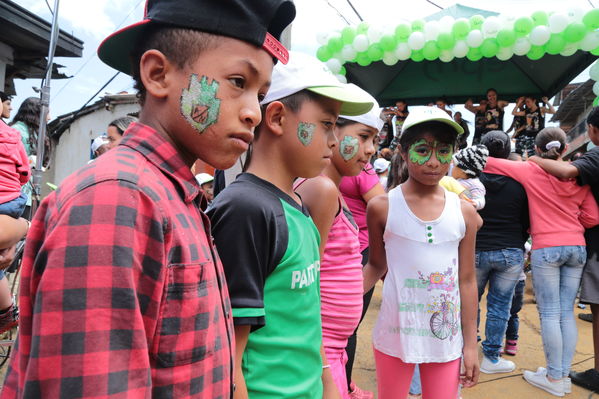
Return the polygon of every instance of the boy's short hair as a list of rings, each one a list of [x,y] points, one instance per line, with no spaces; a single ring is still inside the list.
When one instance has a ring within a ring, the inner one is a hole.
[[[597,128],[599,128],[599,107],[594,107],[590,112],[587,117],[586,120],[587,124],[589,124]]]

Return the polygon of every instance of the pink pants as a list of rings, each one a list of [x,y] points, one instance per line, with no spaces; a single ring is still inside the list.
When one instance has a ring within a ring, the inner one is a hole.
[[[348,359],[345,349],[331,348],[325,346],[325,354],[335,383],[338,389],[342,399],[349,399],[348,385],[345,366]]]
[[[378,399],[388,399],[405,398],[408,394],[415,364],[411,363],[405,363],[399,358],[387,355],[374,349],[378,390]],[[423,399],[456,399],[458,395],[460,364],[460,358],[446,363],[423,363],[419,364]]]

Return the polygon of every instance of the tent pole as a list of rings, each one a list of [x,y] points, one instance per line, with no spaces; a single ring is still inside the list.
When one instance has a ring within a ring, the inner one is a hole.
[[[59,32],[58,19],[59,0],[55,0],[54,4],[51,33],[50,40],[47,63],[46,75],[43,82],[40,95],[41,103],[40,120],[37,141],[37,150],[35,170],[33,172],[33,195],[31,212],[31,216],[33,216],[39,204],[41,196],[41,182],[43,174],[42,169],[44,156],[47,125],[47,117],[49,112],[50,90],[50,86],[53,69],[53,60]]]

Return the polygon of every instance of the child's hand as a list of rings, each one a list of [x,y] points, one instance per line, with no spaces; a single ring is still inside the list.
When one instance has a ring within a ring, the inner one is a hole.
[[[476,385],[478,381],[480,371],[479,367],[478,352],[476,345],[475,345],[470,348],[465,347],[463,353],[464,370],[460,376],[460,382],[462,386],[467,388],[472,387]]]

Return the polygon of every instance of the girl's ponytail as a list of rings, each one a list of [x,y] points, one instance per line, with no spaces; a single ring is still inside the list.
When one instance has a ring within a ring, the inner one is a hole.
[[[562,129],[555,127],[548,127],[540,131],[537,135],[535,140],[535,144],[537,148],[538,155],[543,158],[556,160],[556,159],[560,158],[565,149],[566,143],[566,134]]]

